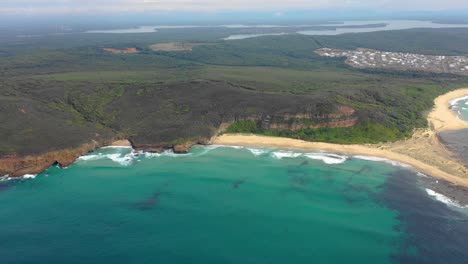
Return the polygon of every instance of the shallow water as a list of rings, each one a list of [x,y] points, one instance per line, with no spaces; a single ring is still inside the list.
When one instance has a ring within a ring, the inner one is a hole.
[[[461,130],[449,131],[444,131],[439,134],[441,140],[444,145],[457,156],[460,161],[468,167],[468,129]]]
[[[464,120],[468,122],[468,96],[461,98],[452,101],[451,104],[452,110],[455,111],[460,118],[460,119]]]
[[[442,142],[445,146],[457,156],[460,161],[468,167],[468,129],[461,129],[463,130],[447,131],[441,132],[439,136]],[[451,104],[452,110],[457,114],[459,118],[468,122],[468,96],[466,97],[460,98],[452,101]]]
[[[0,182],[0,214],[2,218],[0,228],[0,263],[342,263],[463,263],[468,257],[468,248],[464,242],[468,237],[468,217],[465,210],[442,203],[430,196],[419,182],[415,172],[385,163],[325,153],[310,153],[288,150],[232,148],[213,146],[193,148],[188,155],[136,153],[129,149],[110,148],[91,153],[64,170],[54,167],[32,179]]]

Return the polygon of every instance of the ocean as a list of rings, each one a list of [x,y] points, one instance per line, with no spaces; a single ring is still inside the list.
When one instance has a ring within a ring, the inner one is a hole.
[[[461,98],[452,101],[451,104],[453,111],[455,111],[461,119],[467,121],[468,123],[468,96]]]
[[[465,263],[468,258],[468,209],[422,184],[422,180],[429,181],[427,177],[400,164],[381,159],[274,149],[256,149],[215,146],[193,147],[188,155],[177,155],[169,152],[158,154],[136,152],[129,148],[104,148],[81,158],[66,170],[53,167],[35,177],[0,182],[0,260],[2,264],[19,263],[273,263]],[[439,181],[429,179],[434,185]]]
[[[441,142],[453,153],[454,153],[458,160],[468,168],[468,129],[461,129],[463,130],[444,131],[439,134]],[[453,111],[457,114],[459,118],[468,122],[468,96],[461,98],[451,101],[451,107]]]

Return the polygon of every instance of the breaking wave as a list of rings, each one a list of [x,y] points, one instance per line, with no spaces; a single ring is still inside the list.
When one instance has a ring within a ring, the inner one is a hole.
[[[425,189],[427,194],[432,197],[441,202],[450,206],[452,206],[460,208],[468,208],[468,205],[462,205],[458,202],[454,200],[453,200],[446,196],[442,194],[436,192],[430,189]]]
[[[303,155],[302,153],[299,153],[291,151],[276,151],[271,153],[271,156],[278,159],[287,158],[296,158]]]
[[[463,97],[459,98],[449,101],[451,102],[448,103],[452,106],[456,105],[457,103],[461,101],[468,100],[468,96]],[[468,105],[468,102],[466,102],[465,105]]]
[[[271,156],[278,159],[287,158],[293,158],[304,157],[309,158],[315,160],[319,160],[325,163],[326,164],[340,164],[345,162],[348,158],[347,156],[328,153],[305,153],[289,151],[276,151],[271,153]]]
[[[411,166],[407,164],[400,162],[384,158],[368,156],[367,156],[356,155],[352,157],[354,158],[369,161],[380,162],[384,162],[391,165],[406,168],[411,168]]]
[[[123,166],[127,166],[131,165],[136,157],[137,157],[136,152],[132,152],[127,154],[122,153],[102,154],[104,153],[91,154],[84,156],[79,157],[78,160],[85,161],[90,161],[106,159],[111,160]]]
[[[79,161],[85,161],[106,160],[110,160],[123,166],[128,166],[132,165],[135,161],[139,161],[141,158],[145,158],[150,159],[150,158],[169,157],[182,157],[191,156],[193,153],[183,154],[177,154],[170,150],[167,150],[161,153],[154,153],[150,152],[138,151],[132,149],[130,152],[107,153],[103,153],[89,154],[78,158]],[[122,148],[118,147],[114,147],[111,149],[123,149],[127,150],[130,149],[126,147]]]
[[[249,150],[253,155],[259,157],[257,156],[261,156],[269,153],[270,151],[271,150],[263,149],[247,148],[247,150]]]
[[[338,155],[334,154],[324,153],[310,153],[303,155],[305,156],[312,159],[316,160],[320,160],[326,164],[340,164],[345,162],[348,158],[347,156]]]
[[[26,174],[20,177],[11,177],[8,175],[0,176],[0,182],[12,180],[27,179],[33,179],[37,177],[37,174]]]

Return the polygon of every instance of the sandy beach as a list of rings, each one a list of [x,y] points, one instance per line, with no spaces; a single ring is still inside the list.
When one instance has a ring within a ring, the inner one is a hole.
[[[384,158],[400,162],[411,166],[420,172],[438,178],[443,179],[452,183],[468,187],[468,170],[463,165],[456,161],[453,157],[438,140],[437,133],[446,130],[452,130],[468,128],[468,123],[459,119],[454,112],[449,109],[449,101],[468,95],[468,88],[464,88],[443,95],[435,99],[435,106],[428,116],[429,128],[416,130],[412,138],[406,140],[393,143],[361,145],[347,145],[312,142],[287,138],[261,136],[257,135],[231,134],[225,134],[213,139],[213,144],[234,146],[257,147],[267,147],[297,149],[324,151],[349,155],[361,155]]]
[[[456,130],[468,128],[468,122],[463,121],[458,117],[454,111],[450,110],[449,106],[451,101],[455,99],[461,98],[468,95],[468,87],[463,89],[459,89],[448,93],[436,98],[435,101],[435,106],[428,116],[429,127],[437,133],[442,131],[451,130]]]
[[[132,146],[129,140],[118,140],[113,142],[108,146],[115,147],[130,147]]]

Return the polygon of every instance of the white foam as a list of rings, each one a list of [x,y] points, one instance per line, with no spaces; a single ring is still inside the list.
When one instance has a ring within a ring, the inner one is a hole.
[[[303,156],[316,160],[320,160],[325,163],[328,164],[339,164],[344,163],[347,159],[349,157],[345,156],[333,154],[323,153],[308,153]]]
[[[154,158],[166,156],[169,157],[183,157],[190,156],[193,154],[191,153],[181,154],[177,154],[170,150],[167,150],[161,153],[143,152],[141,151],[137,152],[138,154],[143,156],[146,158]]]
[[[133,152],[125,154],[121,153],[104,154],[100,153],[96,154],[92,154],[84,156],[79,157],[78,160],[85,161],[91,161],[104,159],[108,159],[119,164],[123,166],[127,166],[131,165],[136,157],[136,153],[134,152]]]
[[[96,160],[104,158],[104,155],[103,155],[99,153],[100,154],[95,154],[91,155],[91,154],[79,157],[78,160],[88,161],[92,160]]]
[[[259,156],[263,155],[270,152],[268,151],[270,150],[263,149],[247,148],[254,156]]]
[[[37,174],[26,174],[20,177],[11,177],[8,175],[0,176],[0,182],[12,180],[23,179],[33,179],[37,177]]]
[[[196,154],[196,156],[201,156],[205,154],[206,154],[212,150],[213,150],[224,146],[221,145],[207,145],[209,146],[204,146],[203,145],[202,150],[201,152]]]
[[[229,148],[238,149],[242,149],[245,147],[239,146],[233,146],[227,145],[225,146],[220,146],[222,147]]]
[[[384,158],[368,156],[355,155],[357,156],[353,156],[353,158],[369,161],[382,162],[384,162],[393,166],[401,167],[406,168],[411,168],[411,166],[407,164],[400,162]]]
[[[102,147],[101,149],[132,149],[132,146],[104,146],[106,147]]]
[[[36,178],[37,174],[26,174],[21,177],[24,179],[32,179]]]
[[[143,156],[147,158],[151,158],[160,157],[161,155],[161,153],[147,152],[139,151],[138,154]]]
[[[272,157],[279,159],[286,158],[296,158],[304,154],[300,153],[298,153],[290,151],[276,151],[271,153]]]
[[[429,178],[427,175],[420,172],[417,172],[417,176],[425,178]]]
[[[123,155],[119,153],[115,154],[110,154],[106,155],[106,158],[110,159],[115,162],[118,163],[123,166],[128,166],[132,164],[135,156],[131,153],[129,154]]]
[[[356,155],[357,156],[353,156],[353,158],[369,161],[375,161],[380,162],[387,161],[388,159],[377,157],[368,156],[364,156]]]
[[[464,97],[459,98],[449,101],[449,104],[452,106],[456,105],[457,103],[461,101],[468,100],[468,96],[464,96]],[[468,105],[468,102],[464,103]]]
[[[436,192],[430,189],[426,189],[428,188],[425,189],[428,195],[443,203],[448,205],[451,206],[462,208],[468,208],[468,205],[461,205],[459,202],[455,201],[444,195]]]

